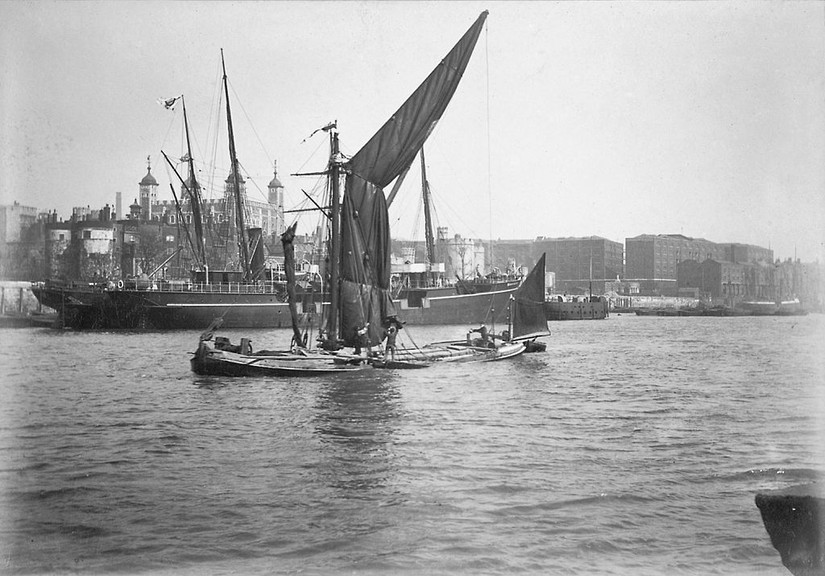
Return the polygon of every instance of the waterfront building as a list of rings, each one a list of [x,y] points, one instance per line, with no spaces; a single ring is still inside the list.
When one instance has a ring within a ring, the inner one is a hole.
[[[68,221],[57,221],[56,213],[45,223],[43,236],[45,244],[44,261],[46,278],[55,278],[88,282],[101,282],[117,280],[121,275],[119,258],[116,249],[119,244],[118,226],[112,218],[112,211],[108,205],[99,211],[74,208],[72,218]]]
[[[194,265],[190,251],[177,249],[182,245],[182,232],[179,225],[157,220],[150,222],[132,218],[114,222],[115,236],[116,240],[113,249],[113,260],[119,264],[119,270],[108,279],[114,282],[122,278],[146,277],[154,272],[156,277],[171,279],[187,279]]]
[[[541,253],[536,254],[534,239],[521,240],[517,239],[511,240],[503,239],[499,239],[494,241],[490,241],[488,252],[492,261],[488,263],[494,272],[513,274],[517,272],[524,272],[525,275],[535,264]]]
[[[810,310],[820,310],[823,302],[820,283],[822,267],[817,263],[806,264],[788,257],[785,261],[776,261],[774,265],[774,288],[776,301],[785,301],[797,299]]]
[[[825,264],[819,262],[807,263],[802,263],[797,260],[795,264],[799,269],[798,274],[799,284],[797,295],[807,311],[817,311],[821,312],[825,311],[825,268]]]
[[[753,245],[738,243],[728,243],[723,245],[725,252],[724,259],[728,261],[738,263],[763,262],[772,263],[774,258],[773,253],[771,249]]]
[[[22,205],[15,201],[12,205],[4,205],[0,206],[0,245],[21,241],[21,234],[36,222],[38,217],[38,211],[36,208]]]
[[[682,261],[677,264],[678,290],[678,295],[686,295],[695,296],[711,304],[721,304],[732,306],[750,297],[749,290],[753,289],[748,283],[748,271],[756,265],[737,263],[721,260],[706,259],[702,263],[691,259]]]
[[[791,260],[771,262],[763,260],[748,262],[719,261],[708,259],[701,263],[691,260],[680,262],[678,266],[678,282],[680,295],[695,289],[698,297],[710,303],[734,306],[742,302],[778,302],[798,299],[807,311],[820,310],[825,299],[822,293],[822,267],[817,263],[807,264]]]
[[[40,222],[47,215],[38,213],[37,209],[14,202],[10,205],[0,205],[0,278],[7,280],[25,280],[39,277],[43,268],[42,242],[37,241],[42,237],[42,226]]]
[[[44,257],[46,278],[63,278],[68,279],[76,277],[72,263],[71,255],[67,253],[71,245],[72,233],[71,222],[48,222],[45,227],[45,248]]]
[[[641,295],[677,296],[678,292],[677,268],[679,263],[686,260],[695,260],[700,262],[709,259],[725,261],[725,246],[700,238],[693,238],[678,234],[644,234],[631,238],[626,238],[625,243],[626,253],[624,277],[626,281],[639,283]]]
[[[771,260],[765,260],[761,259],[759,260],[747,263],[745,270],[745,299],[759,301],[775,300],[774,277],[774,272],[775,266]]]
[[[485,245],[480,239],[465,239],[459,234],[455,234],[452,238],[448,237],[448,227],[438,227],[436,242],[436,260],[445,263],[445,277],[451,281],[456,278],[466,279],[485,274]]]
[[[85,220],[74,224],[72,232],[77,250],[77,278],[86,281],[106,281],[120,277],[120,264],[114,256],[115,234],[114,221],[101,221]]]
[[[555,273],[555,291],[576,294],[602,294],[606,292],[606,283],[614,282],[622,275],[623,265],[623,247],[621,243],[597,236],[590,237],[536,238],[533,248],[535,256],[546,252],[546,271]]]
[[[229,173],[223,184],[223,188],[218,198],[206,198],[202,196],[203,188],[189,175],[179,188],[180,216],[176,203],[167,199],[161,201],[158,196],[158,183],[151,171],[151,166],[147,163],[147,173],[139,183],[139,194],[130,208],[129,219],[136,219],[146,222],[154,221],[169,224],[193,225],[193,211],[189,191],[197,184],[201,197],[201,211],[205,229],[210,229],[223,238],[231,238],[235,235],[237,221],[232,172]],[[284,188],[278,177],[276,164],[274,174],[267,187],[267,200],[257,200],[247,195],[247,182],[243,176],[239,174],[239,186],[244,205],[244,220],[247,228],[261,228],[265,237],[279,237],[285,230],[284,207]],[[84,216],[83,212],[78,212],[78,216]]]

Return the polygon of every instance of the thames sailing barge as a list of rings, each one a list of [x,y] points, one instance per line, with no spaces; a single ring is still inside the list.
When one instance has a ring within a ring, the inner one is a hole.
[[[192,370],[199,374],[246,375],[270,374],[275,375],[326,373],[363,368],[383,358],[383,342],[402,323],[391,295],[390,235],[387,203],[383,189],[410,166],[452,97],[469,61],[487,16],[485,10],[455,46],[400,108],[355,155],[347,160],[339,151],[337,126],[333,122],[323,129],[329,134],[331,150],[327,171],[330,187],[330,300],[325,308],[316,348],[309,348],[307,329],[301,330],[295,302],[291,243],[295,224],[282,236],[293,334],[290,347],[286,350],[253,352],[248,339],[242,339],[241,346],[234,346],[224,338],[214,336],[219,322],[202,334],[191,362]],[[525,341],[507,339],[502,342],[483,346],[465,345],[459,350],[441,349],[450,356],[470,360],[488,360],[511,357],[525,350]],[[340,190],[342,176],[344,180],[343,195]]]

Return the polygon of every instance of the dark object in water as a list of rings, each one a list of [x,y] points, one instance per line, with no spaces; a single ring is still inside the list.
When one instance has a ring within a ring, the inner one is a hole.
[[[527,353],[542,352],[546,351],[547,346],[545,342],[542,342],[534,340],[525,343],[525,352]]]
[[[780,554],[783,565],[796,576],[820,576],[825,574],[825,490],[821,484],[814,483],[758,494],[754,497],[756,505],[759,509],[766,529],[773,545]]]

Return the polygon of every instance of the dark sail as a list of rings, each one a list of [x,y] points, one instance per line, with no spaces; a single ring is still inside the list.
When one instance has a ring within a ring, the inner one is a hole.
[[[263,279],[265,267],[265,258],[263,237],[261,228],[256,227],[247,229],[250,246],[248,250],[250,254],[250,272],[252,280],[259,280]]]
[[[542,254],[539,260],[519,287],[516,292],[511,303],[511,313],[512,332],[511,336],[513,340],[527,339],[548,334],[547,323],[544,306],[545,294],[545,263],[546,255]]]
[[[454,47],[416,90],[367,143],[348,163],[354,175],[381,188],[385,187],[410,165],[427,138],[435,123],[439,120],[456,90],[474,49],[487,15],[485,10]]]
[[[375,345],[383,340],[385,318],[395,314],[388,292],[391,272],[389,220],[383,188],[389,184],[410,165],[449,103],[465,70],[476,44],[487,15],[485,10],[442,61],[399,109],[345,166],[347,174],[341,218],[341,257],[342,319],[341,336],[346,345],[366,344]],[[367,328],[360,342],[358,332]]]

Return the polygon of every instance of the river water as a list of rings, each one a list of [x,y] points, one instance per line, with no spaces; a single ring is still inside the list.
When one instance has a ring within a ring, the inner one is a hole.
[[[20,329],[0,332],[4,344],[0,362],[0,571],[7,574],[687,574],[788,575],[766,534],[753,498],[758,491],[812,481],[825,473],[825,317],[639,317],[623,315],[600,321],[552,323],[547,352],[503,362],[396,372],[372,370],[331,379],[237,379],[197,377],[187,365],[197,332],[129,333]],[[466,327],[408,328],[416,342],[461,335]],[[250,333],[257,348],[277,346],[289,339],[288,331]]]

